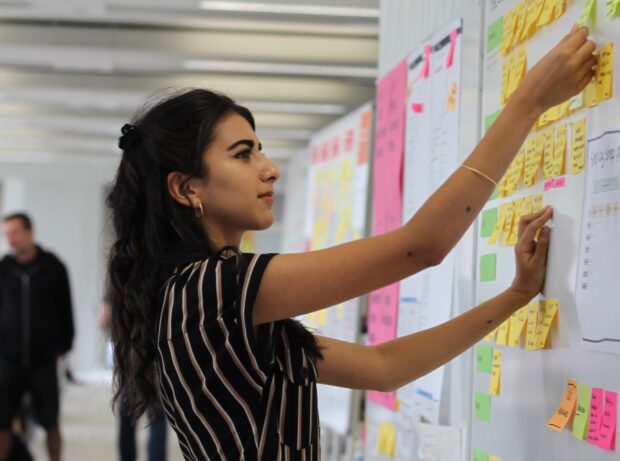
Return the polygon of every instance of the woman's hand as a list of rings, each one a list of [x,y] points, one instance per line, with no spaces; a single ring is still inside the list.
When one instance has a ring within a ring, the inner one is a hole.
[[[542,289],[545,277],[547,258],[547,252],[549,243],[550,229],[543,225],[553,216],[551,207],[546,207],[538,212],[521,218],[519,225],[519,239],[515,247],[516,267],[516,274],[510,289],[525,297],[529,300],[538,294]],[[535,235],[540,228],[541,232],[535,241]]]
[[[534,66],[529,70],[515,93],[531,102],[543,112],[552,107],[559,104],[580,93],[584,89],[594,76],[593,68],[597,62],[597,58],[595,54],[596,44],[588,39],[588,28],[575,25],[569,34],[565,37]]]

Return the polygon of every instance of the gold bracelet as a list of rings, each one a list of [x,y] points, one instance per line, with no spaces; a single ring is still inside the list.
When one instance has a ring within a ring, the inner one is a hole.
[[[476,174],[492,183],[495,187],[499,184],[489,176],[482,172],[474,168],[464,164],[460,164],[461,167],[473,172]]]

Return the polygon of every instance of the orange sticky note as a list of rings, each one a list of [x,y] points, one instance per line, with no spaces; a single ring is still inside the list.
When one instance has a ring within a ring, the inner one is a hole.
[[[561,432],[572,417],[575,411],[577,400],[577,383],[573,380],[568,380],[566,389],[563,398],[558,408],[547,424],[547,427],[558,432]]]
[[[585,118],[573,123],[573,127],[572,146],[571,155],[570,174],[576,174],[582,172],[585,166],[586,144],[586,119]]]

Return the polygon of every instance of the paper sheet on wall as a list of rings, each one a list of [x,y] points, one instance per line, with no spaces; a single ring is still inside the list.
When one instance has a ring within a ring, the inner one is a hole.
[[[617,301],[620,296],[618,281],[618,270],[620,259],[620,152],[620,130],[604,133],[588,141],[587,150],[587,167],[580,248],[577,275],[576,302],[584,344],[589,348],[607,352],[620,353],[620,312]]]
[[[372,234],[376,235],[385,233],[400,227],[402,219],[402,201],[401,180],[405,115],[405,96],[407,80],[407,63],[405,59],[377,83],[377,111],[373,173],[373,207]],[[370,344],[378,344],[395,338],[397,330],[398,298],[398,283],[370,293],[368,309],[368,339]],[[391,409],[395,408],[396,392],[384,393],[372,391],[367,393],[369,400]]]
[[[410,55],[408,62],[407,128],[406,133],[404,186],[403,191],[403,222],[409,220],[412,216],[457,167],[458,155],[458,144],[461,49],[461,21],[451,24]],[[398,336],[402,336],[440,324],[450,319],[453,287],[454,257],[450,253],[440,266],[434,267],[401,282],[400,295]],[[401,401],[413,402],[417,414],[434,423],[438,423],[443,379],[443,366],[399,391]]]
[[[316,250],[354,240],[364,235],[366,213],[372,116],[372,104],[366,104],[315,134],[310,141],[309,182],[309,197],[307,201],[305,238],[307,250]],[[360,300],[354,299],[333,307],[300,317],[301,321],[309,327],[317,329],[323,335],[350,342],[356,342],[359,336]],[[345,388],[319,385],[319,408],[322,424],[341,435],[349,432],[353,391]]]

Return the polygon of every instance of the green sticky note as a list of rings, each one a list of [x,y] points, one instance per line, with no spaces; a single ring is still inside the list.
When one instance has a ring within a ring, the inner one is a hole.
[[[501,112],[501,110],[499,110],[489,115],[485,118],[485,133],[488,132],[499,116]]]
[[[492,208],[483,211],[481,221],[481,238],[485,238],[489,237],[492,233],[497,223],[498,217],[498,208]]]
[[[492,373],[493,353],[493,347],[491,346],[481,344],[476,347],[476,368],[477,372],[486,373]]]
[[[480,449],[474,447],[473,452],[473,461],[488,461],[489,457],[488,453]]]
[[[483,421],[490,422],[491,400],[491,395],[484,393],[476,392],[474,406],[475,404],[475,415],[476,419]]]
[[[596,24],[596,16],[597,4],[596,0],[587,0],[587,1],[581,16],[577,23],[580,26],[588,26],[591,28],[595,28]]]
[[[496,186],[492,194],[489,199],[489,201],[492,200],[496,199],[499,195],[500,190],[499,187],[500,186]]]
[[[504,19],[505,18],[501,17],[490,25],[487,30],[487,53],[491,52],[499,46],[501,42],[503,35],[503,23]]]
[[[480,259],[480,281],[483,282],[492,281],[496,279],[496,254],[489,254],[485,255],[482,255]]]
[[[616,18],[620,16],[620,0],[607,0],[606,3],[606,16],[608,19],[612,19]]]
[[[591,387],[586,384],[579,384],[578,389],[578,399],[576,413],[574,418],[572,432],[575,437],[581,440],[585,439],[588,427],[591,396]]]

